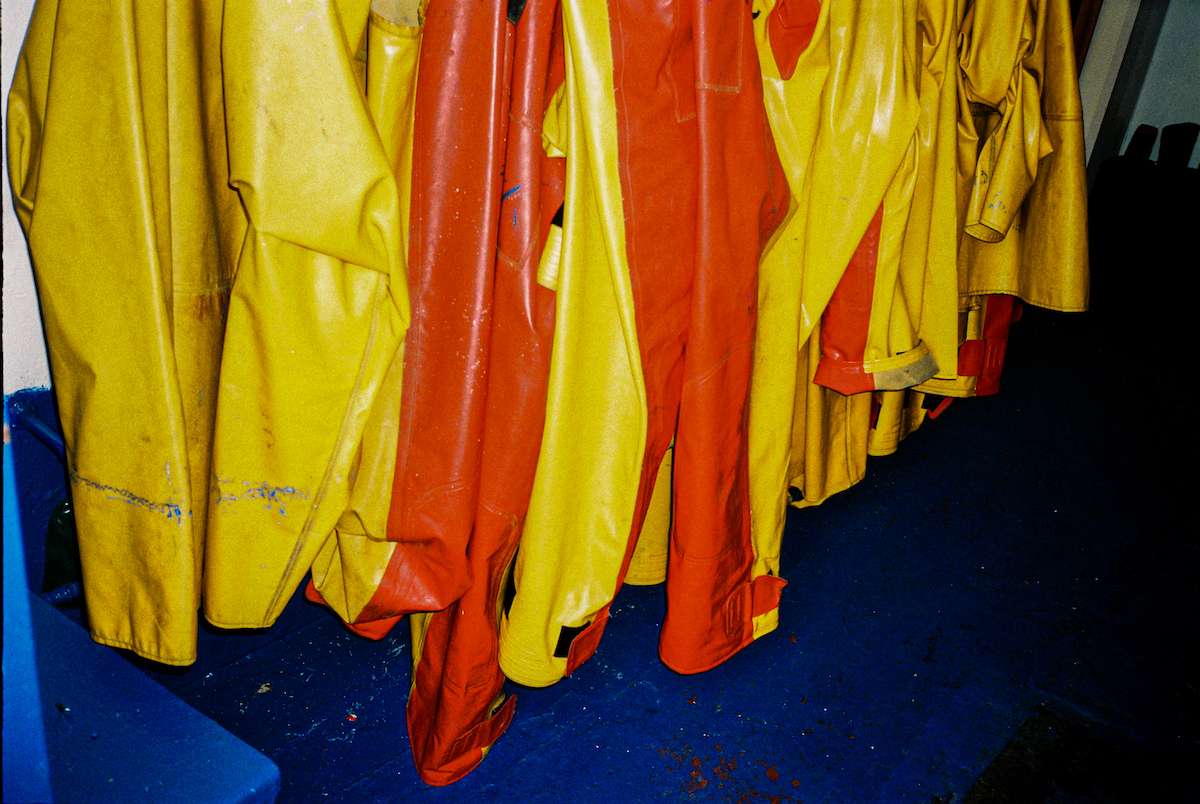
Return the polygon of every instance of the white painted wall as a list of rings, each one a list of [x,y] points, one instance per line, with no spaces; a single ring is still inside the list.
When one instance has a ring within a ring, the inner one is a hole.
[[[8,179],[7,160],[5,156],[2,185],[3,207],[3,393],[7,395],[25,388],[50,386],[50,377],[33,276],[24,237],[13,211]],[[3,83],[4,130],[7,131],[7,98],[20,48],[33,8],[34,0],[0,0],[0,23],[3,37],[0,43]],[[5,155],[8,151],[5,134]]]
[[[1086,154],[1089,160],[1099,131],[1108,102],[1113,90],[1132,28],[1141,4],[1141,0],[1105,0],[1098,18],[1079,79],[1084,118],[1084,127]]]
[[[1171,0],[1130,126],[1122,147],[1123,152],[1138,124],[1149,124],[1161,129],[1167,125],[1184,122],[1200,123],[1200,0]],[[1194,149],[1189,165],[1194,168],[1200,166],[1200,146]],[[1157,141],[1151,158],[1157,159],[1158,146]]]

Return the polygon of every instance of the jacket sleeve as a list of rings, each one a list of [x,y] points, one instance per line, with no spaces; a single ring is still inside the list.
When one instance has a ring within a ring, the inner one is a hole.
[[[1053,150],[1042,115],[1041,100],[1046,53],[1045,38],[1045,12],[1050,0],[1026,0],[1017,3],[981,0],[972,6],[962,27],[964,35],[959,57],[965,96],[982,140],[976,161],[965,227],[966,234],[989,243],[1003,240],[1037,175],[1039,162]]]
[[[262,627],[274,622],[344,511],[350,495],[350,469],[380,385],[401,344],[409,316],[401,247],[398,188],[369,111],[354,60],[370,14],[368,0],[297,0],[288,4],[256,0],[227,6],[222,34],[231,183],[238,189],[250,223],[231,296],[220,383],[205,578],[205,614],[222,627]]]

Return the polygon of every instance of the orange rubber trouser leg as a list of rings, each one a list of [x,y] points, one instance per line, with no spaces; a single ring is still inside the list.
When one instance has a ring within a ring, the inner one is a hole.
[[[495,262],[511,66],[510,34],[505,2],[430,4],[425,18],[415,104],[408,280],[413,315],[406,339],[400,427],[387,539],[399,543],[372,598],[355,622],[358,629],[377,634],[408,612],[441,610],[459,598],[472,582],[466,552],[474,520],[478,493]]]
[[[698,231],[691,317],[675,452],[674,521],[667,581],[668,607],[660,639],[660,656],[667,665],[680,672],[700,672],[721,662],[754,639],[753,617],[777,607],[783,580],[769,576],[751,580],[754,555],[750,532],[748,449],[748,399],[757,308],[757,267],[762,248],[787,211],[789,192],[767,123],[757,61],[747,54],[755,53],[749,7],[738,0],[695,0],[696,105],[700,145]]]
[[[473,582],[456,605],[430,615],[407,706],[408,729],[415,763],[423,781],[437,786],[452,783],[471,771],[512,720],[514,696],[493,711],[503,690],[504,678],[498,664],[498,600],[506,569],[516,549],[533,484],[543,427],[555,307],[553,292],[536,284],[539,259],[553,218],[563,199],[563,159],[549,159],[542,148],[541,131],[545,106],[565,75],[557,0],[530,0],[516,28],[511,113],[498,237],[499,253],[495,281],[488,395],[483,430],[482,467],[475,527],[466,554]]]

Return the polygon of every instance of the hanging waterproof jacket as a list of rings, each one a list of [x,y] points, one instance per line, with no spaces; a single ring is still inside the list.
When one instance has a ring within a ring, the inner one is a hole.
[[[166,664],[185,665],[194,661],[208,499],[211,439],[229,285],[246,227],[237,193],[228,186],[221,73],[221,3],[149,4],[41,0],[35,7],[9,97],[8,155],[16,212],[29,240],[63,430],[91,633],[95,640]]]
[[[825,314],[834,293],[882,205],[886,204],[887,222],[881,221],[892,279],[869,283],[882,289],[895,282],[895,271],[911,198],[912,173],[915,168],[914,143],[920,111],[914,75],[917,61],[917,0],[831,5],[829,26],[830,70],[823,97],[812,164],[805,181],[812,185],[807,210],[809,218],[803,247],[800,344],[804,342]],[[927,349],[892,364],[857,366],[858,372],[896,371],[927,356]],[[835,358],[843,364],[837,374],[855,374],[853,363],[877,358],[848,351]],[[885,361],[900,347],[884,345],[881,352]],[[877,264],[875,259],[864,261],[866,269]]]
[[[312,563],[312,578],[305,592],[310,600],[329,606],[344,622],[353,623],[379,589],[380,579],[398,545],[386,538],[399,437],[406,348],[402,345],[388,368],[368,418],[358,453],[351,467],[352,488],[348,506],[337,523],[334,538],[328,539]],[[373,1],[365,46],[367,103],[397,183],[402,254],[408,254],[415,94],[422,34],[417,2]],[[390,620],[373,635],[382,636],[390,625]],[[351,626],[357,631],[369,630],[369,626]]]
[[[816,505],[864,477],[867,455],[878,441],[879,399],[888,400],[904,392],[853,393],[879,387],[906,387],[941,365],[940,373],[955,377],[957,350],[957,253],[963,215],[956,172],[958,103],[957,36],[962,3],[955,0],[922,0],[915,5],[915,50],[902,46],[906,33],[888,38],[883,47],[868,45],[872,31],[850,31],[862,37],[860,48],[835,52],[834,71],[823,101],[833,109],[843,93],[854,103],[858,94],[843,87],[855,74],[852,53],[898,58],[896,75],[909,75],[918,109],[914,135],[886,194],[829,299],[818,334],[811,335],[811,318],[797,330],[784,315],[773,321],[773,310],[784,311],[791,292],[800,293],[804,235],[796,214],[764,260],[760,290],[759,345],[752,410],[752,443],[758,444],[751,470],[755,481],[755,531],[760,554],[778,554],[787,502],[799,507]],[[801,52],[799,43],[814,33],[818,44],[831,9],[793,2],[767,6],[759,24],[759,47],[772,122],[780,143],[799,128],[801,100],[772,104],[771,86],[787,87],[804,68],[830,69],[812,44]],[[908,18],[903,7],[863,7],[834,14],[835,25],[852,26],[892,19],[892,25],[907,33]],[[789,165],[794,191],[810,205],[814,184]],[[786,359],[778,346],[791,332],[804,333],[797,360]],[[835,48],[848,40],[844,29],[832,38]],[[791,432],[790,443],[778,437],[779,432]],[[797,289],[785,292],[789,276]],[[901,113],[889,122],[910,120]]]
[[[250,222],[232,291],[222,367],[213,456],[214,488],[205,558],[205,615],[222,627],[264,627],[276,620],[348,506],[352,483],[350,472],[378,392],[402,342],[409,316],[397,184],[366,101],[363,67],[355,56],[367,30],[370,8],[368,0],[311,0],[282,4],[257,0],[225,8],[222,43],[230,180],[238,190]]]
[[[859,25],[869,25],[871,33],[856,32],[863,53],[870,53],[893,70],[904,89],[893,98],[883,143],[892,143],[892,158],[903,150],[901,161],[880,164],[897,168],[879,207],[833,293],[821,323],[822,359],[815,381],[845,393],[906,388],[935,375],[954,377],[957,345],[956,257],[960,230],[958,188],[955,178],[958,83],[956,57],[961,0],[919,0],[909,9],[903,6],[861,7]],[[883,119],[878,112],[869,121],[878,131]],[[884,30],[893,32],[887,41],[872,39]]]
[[[555,310],[553,287],[562,243],[563,159],[543,150],[542,123],[548,103],[563,80],[564,66],[557,0],[529,0],[516,24],[510,122],[506,152],[493,300],[492,332],[477,511],[466,553],[472,584],[455,604],[434,613],[412,615],[413,677],[407,705],[407,722],[414,760],[422,780],[440,786],[457,780],[475,768],[512,720],[515,696],[503,697],[504,678],[497,660],[502,588],[521,532],[534,480],[546,408],[546,393]]]
[[[760,320],[751,413],[756,537],[760,554],[777,556],[788,501],[800,507],[817,504],[859,481],[865,473],[871,402],[861,391],[882,387],[908,387],[934,373],[933,346],[953,357],[956,340],[956,182],[942,177],[947,162],[954,165],[956,108],[954,4],[942,0],[901,4],[823,4],[789,1],[762,5],[756,30],[768,111],[793,190],[793,213],[764,258],[759,286]]]
[[[961,123],[963,173],[974,179],[966,225],[960,258],[960,296],[1008,294],[1034,305],[1060,311],[1087,310],[1089,287],[1086,181],[1081,108],[1068,0],[1030,0],[1016,4],[994,0],[976,0],[964,21],[960,60],[967,113]]]
[[[394,464],[385,545],[358,545],[358,535],[338,536],[347,552],[341,556],[342,576],[354,580],[350,607],[333,606],[358,634],[380,638],[407,612],[442,610],[459,598],[471,583],[466,550],[474,520],[480,474],[481,440],[486,393],[495,252],[511,64],[511,45],[504,3],[434,4],[424,11],[419,73],[415,95],[408,276],[414,317],[407,336]],[[308,588],[310,599],[330,601],[324,592],[337,577],[325,575]]]
[[[959,170],[966,234],[959,247],[959,366],[955,376],[939,376],[917,387],[924,392],[954,398],[997,393],[1010,325],[1020,318],[1022,301],[1056,310],[1079,311],[1087,308],[1090,282],[1087,251],[1085,170],[1081,111],[1067,4],[1053,0],[1012,5],[980,1],[971,7],[964,19],[959,57],[961,73]]]

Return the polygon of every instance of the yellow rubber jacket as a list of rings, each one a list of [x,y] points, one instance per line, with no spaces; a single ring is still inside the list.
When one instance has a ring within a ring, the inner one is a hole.
[[[822,320],[822,359],[816,382],[846,393],[907,388],[935,375],[954,377],[957,352],[957,253],[961,230],[960,191],[956,176],[958,97],[957,45],[962,0],[920,0],[909,9],[901,5],[862,6],[863,17],[854,24],[891,31],[896,44],[875,42],[869,35],[856,34],[861,47],[853,57],[885,62],[906,85],[890,111],[880,106],[872,119],[860,122],[890,134],[880,142],[892,144],[891,159],[905,149],[879,209],[840,280]],[[880,161],[878,167],[890,170],[891,162]]]
[[[92,638],[166,664],[185,665],[194,661],[209,488],[210,448],[229,285],[246,227],[238,195],[228,185],[220,54],[221,2],[173,3],[43,1],[36,4],[9,97],[8,154],[16,211],[30,243],[64,435]]]
[[[565,674],[567,658],[554,656],[562,622],[586,623],[612,600],[634,513],[646,435],[645,392],[634,323],[617,160],[616,119],[607,8],[604,0],[574,0],[562,3],[566,77],[555,108],[548,112],[544,135],[567,157],[563,229],[545,428],[528,514],[514,569],[518,594],[501,623],[499,662],[506,676],[527,686],[547,686]],[[602,504],[581,506],[577,495],[599,487],[608,490]]]
[[[764,102],[778,153],[793,196],[788,214],[764,253],[759,269],[758,313],[749,420],[749,462],[752,529],[756,558],[755,573],[772,572],[779,575],[779,558],[792,466],[807,454],[803,415],[795,419],[797,396],[809,386],[810,377],[800,363],[811,328],[802,325],[803,261],[812,191],[809,176],[820,118],[822,94],[830,68],[829,3],[799,0],[759,0],[755,3],[754,32],[763,80]]]
[[[402,342],[409,315],[400,226],[400,202],[393,170],[370,114],[362,84],[364,69],[355,58],[368,26],[369,0],[300,0],[286,4],[257,0],[226,7],[222,43],[231,184],[238,189],[250,223],[231,295],[213,449],[214,484],[205,557],[205,615],[221,627],[264,627],[275,620],[344,513],[351,496],[351,469],[374,401]]]
[[[402,346],[388,368],[368,418],[359,450],[352,464],[352,490],[348,505],[337,523],[335,537],[326,541],[312,563],[312,581],[322,600],[346,623],[354,623],[374,595],[398,545],[386,538],[401,418],[404,354]],[[366,42],[366,100],[397,183],[402,254],[407,254],[415,90],[422,29],[412,4],[373,2]]]
[[[760,270],[758,338],[751,412],[751,437],[755,538],[761,561],[776,562],[789,491],[796,506],[814,505],[858,482],[865,473],[871,400],[856,391],[915,385],[936,371],[935,350],[953,369],[957,346],[956,259],[959,232],[955,173],[957,105],[957,4],[943,0],[903,4],[787,3],[759,3],[756,33],[768,112],[795,199],[786,225],[767,253]],[[798,52],[796,40],[804,28],[812,40]]]
[[[915,133],[920,114],[915,81],[917,0],[898,3],[875,0],[864,3],[831,3],[829,10],[829,76],[825,84],[812,166],[805,181],[812,185],[806,212],[809,217],[803,251],[800,345],[820,322],[841,279],[882,204],[888,203],[887,221],[882,222],[890,265],[898,266],[899,246],[910,203]],[[883,345],[873,336],[863,356],[868,371],[900,368],[899,364],[871,365],[870,361],[888,358],[904,349],[902,344]],[[892,276],[873,283],[883,293],[893,292],[896,268],[888,268]],[[890,302],[878,309],[892,311]]]
[[[965,230],[959,249],[959,368],[954,376],[941,375],[918,386],[919,390],[948,397],[969,397],[998,391],[1009,325],[1019,317],[1021,307],[1006,295],[1055,310],[1078,311],[1087,309],[1090,281],[1087,248],[1085,169],[1081,112],[1068,5],[1057,0],[1010,4],[979,0],[965,14],[960,48],[959,153],[960,194]]]
[[[1090,280],[1087,247],[1086,183],[1082,118],[1068,0],[1028,0],[1018,3],[996,0],[976,0],[964,19],[960,61],[966,103],[962,104],[963,173],[974,178],[967,219],[960,260],[960,296],[1008,294],[1034,305],[1060,311],[1087,310]]]

